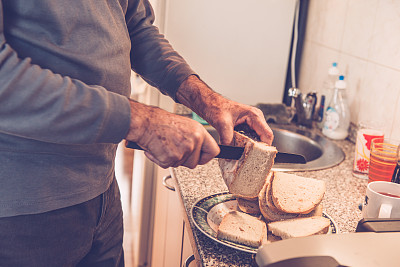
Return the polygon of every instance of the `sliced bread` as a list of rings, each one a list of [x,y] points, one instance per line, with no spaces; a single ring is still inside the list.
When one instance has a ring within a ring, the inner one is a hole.
[[[323,207],[322,203],[321,203],[317,205],[316,208],[309,213],[305,214],[300,214],[300,217],[305,217],[309,216],[307,217],[316,216],[322,216],[323,214]]]
[[[271,187],[271,194],[274,205],[280,210],[286,213],[300,213],[304,214],[309,213],[317,207],[317,206],[322,200],[326,189],[325,182],[317,179],[303,177],[291,174],[280,172],[275,172]]]
[[[237,211],[232,211],[224,216],[221,223],[218,228],[217,234],[217,238],[222,239],[241,244],[248,246],[257,248],[263,244],[267,238],[267,227],[265,223],[257,218],[245,213]]]
[[[324,217],[318,216],[314,216],[312,217],[302,218],[298,218],[287,220],[268,223],[268,230],[272,232],[273,235],[278,236],[283,239],[298,237],[302,237],[319,234],[325,234],[328,232],[330,224],[330,220]]]
[[[244,151],[242,157],[238,160],[233,160],[219,159],[219,163],[222,175],[230,193],[245,199],[255,199],[265,183],[265,180],[272,167],[277,151],[275,147],[267,145],[266,143],[255,141],[244,135],[235,131],[232,145],[237,146],[244,147]]]
[[[258,196],[260,210],[265,220],[268,222],[278,221],[288,219],[296,218],[299,214],[289,214],[279,210],[273,205],[271,197],[271,183],[273,179],[274,173],[275,172],[271,172],[268,176],[264,185],[262,189],[259,194],[259,198]]]
[[[249,214],[256,215],[260,214],[260,210],[258,200],[258,198],[253,199],[255,200],[250,200],[237,197],[238,206],[240,210],[244,212]]]

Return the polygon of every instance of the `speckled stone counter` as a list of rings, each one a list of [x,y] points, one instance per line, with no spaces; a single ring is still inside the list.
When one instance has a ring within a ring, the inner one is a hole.
[[[227,191],[227,188],[222,178],[217,160],[213,160],[205,165],[199,166],[192,170],[187,168],[181,167],[172,169],[172,176],[174,177],[178,193],[181,197],[185,212],[185,221],[191,226],[189,227],[193,250],[195,251],[196,260],[199,266],[251,266],[253,254],[239,251],[220,244],[210,239],[197,229],[192,220],[190,214],[191,208],[195,202],[204,197],[217,193]],[[315,171],[295,172],[299,175],[323,180],[326,182],[327,188],[323,203],[324,210],[337,224],[339,229],[339,233],[347,233],[354,232],[358,222],[361,218],[361,213],[359,209],[359,205],[363,200],[367,184],[367,180],[354,177],[352,174],[352,167],[354,151],[354,144],[348,141],[335,141],[336,144],[342,148],[346,156],[345,160],[338,165],[328,169]]]

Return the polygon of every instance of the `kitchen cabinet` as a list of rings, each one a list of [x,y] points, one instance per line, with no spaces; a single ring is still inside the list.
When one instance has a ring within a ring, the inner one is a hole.
[[[184,267],[195,267],[196,265],[194,258],[192,260],[191,257],[194,257],[194,255],[190,241],[189,234],[189,229],[190,225],[186,225],[188,224],[184,221],[183,240],[182,249],[181,266]],[[184,265],[187,263],[189,265]]]
[[[174,186],[173,180],[168,178],[170,178],[170,171],[156,166],[155,193],[154,224],[152,241],[152,249],[151,266],[163,267],[178,266],[183,266],[185,260],[193,254],[186,231],[183,219],[182,209],[178,197],[177,192],[171,190]],[[172,188],[168,189],[165,184]]]

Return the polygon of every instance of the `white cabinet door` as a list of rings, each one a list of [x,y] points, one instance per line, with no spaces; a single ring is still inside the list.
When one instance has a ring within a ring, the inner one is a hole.
[[[157,168],[156,190],[155,201],[154,225],[153,236],[152,257],[151,266],[158,267],[170,267],[181,266],[187,257],[191,255],[191,250],[190,243],[184,241],[185,236],[184,234],[184,226],[181,205],[178,198],[177,192],[167,189],[163,184],[163,178],[169,174],[169,171],[161,168]],[[173,186],[172,179],[168,179],[167,183]],[[185,244],[185,249],[182,245]],[[183,250],[185,255],[182,254]]]
[[[185,267],[184,264],[187,259],[193,255],[193,251],[190,242],[188,231],[186,223],[184,223],[183,235],[182,254],[182,262],[181,266],[184,267]],[[196,266],[196,262],[195,261],[191,261],[193,262],[189,265],[189,267],[193,267]]]

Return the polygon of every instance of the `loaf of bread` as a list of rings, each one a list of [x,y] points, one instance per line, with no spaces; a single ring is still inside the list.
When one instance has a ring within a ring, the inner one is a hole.
[[[233,160],[219,159],[219,163],[222,175],[223,178],[228,188],[229,192],[238,197],[252,200],[256,199],[264,184],[267,176],[271,169],[277,152],[276,148],[265,143],[255,141],[244,135],[235,131],[234,134],[233,145],[235,146],[244,147],[244,151],[242,157],[238,160]]]
[[[286,213],[300,213],[304,214],[309,213],[317,207],[323,199],[326,189],[325,182],[317,179],[303,177],[291,174],[280,172],[275,172],[271,187],[271,194],[274,205],[280,210]]]
[[[314,216],[312,217],[300,218],[296,218],[287,220],[279,221],[268,223],[268,230],[272,232],[273,235],[278,236],[282,239],[293,238],[298,237],[302,237],[319,234],[325,234],[328,232],[330,224],[330,220],[324,217],[320,216]]]
[[[257,218],[245,213],[237,211],[232,211],[224,216],[221,223],[218,228],[217,234],[217,238],[227,240],[236,243],[252,247],[257,248],[263,244],[267,239],[267,227],[265,223]]]

